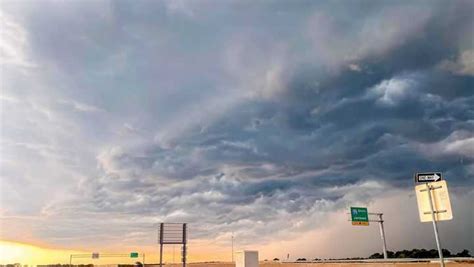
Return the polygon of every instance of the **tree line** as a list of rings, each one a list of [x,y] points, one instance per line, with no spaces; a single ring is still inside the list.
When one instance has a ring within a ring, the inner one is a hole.
[[[427,250],[425,249],[413,249],[411,250],[404,250],[395,252],[391,251],[387,251],[388,258],[438,258],[438,250],[434,249]],[[470,253],[466,248],[460,252],[456,253],[452,253],[446,249],[442,249],[444,257],[471,257]],[[380,253],[374,253],[368,258],[373,259],[383,258],[383,255]]]
[[[426,250],[428,249],[413,249],[411,250],[403,250],[394,252],[392,251],[387,251],[388,258],[417,258],[421,259],[426,258],[438,258],[438,251],[435,249]],[[456,253],[452,253],[446,249],[442,249],[444,257],[472,257],[469,251],[465,249],[460,252]],[[382,259],[384,254],[379,253],[375,253],[367,258],[360,257],[350,258],[342,258],[337,259],[331,258],[325,260],[353,260],[376,259]],[[299,258],[295,261],[307,261],[307,258]],[[319,261],[323,259],[316,258],[311,261]],[[274,258],[273,261],[280,261],[280,258]]]

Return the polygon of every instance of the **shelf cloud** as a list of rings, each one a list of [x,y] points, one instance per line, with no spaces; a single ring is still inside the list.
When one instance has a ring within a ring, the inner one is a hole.
[[[317,241],[304,238],[305,234],[338,235],[330,225],[342,225],[347,207],[354,204],[368,205],[394,215],[391,208],[406,212],[412,223],[417,223],[417,212],[393,203],[415,203],[412,174],[418,171],[442,171],[459,206],[454,206],[455,219],[441,229],[454,234],[445,237],[452,249],[474,249],[472,233],[461,235],[455,230],[473,226],[473,216],[455,215],[472,212],[474,184],[474,100],[472,64],[473,5],[472,1],[365,2],[261,2],[171,1],[77,1],[73,2],[42,1],[37,2],[2,2],[1,97],[0,238],[29,242],[38,241],[70,248],[115,243],[154,245],[156,223],[162,221],[189,221],[194,240],[228,245],[228,233],[235,232],[241,246],[256,244],[268,255],[280,250],[276,244],[282,239],[297,240],[316,246]],[[405,225],[396,229],[407,236],[391,235],[393,250],[410,245],[433,246],[431,232],[421,232],[418,243],[406,240],[416,227]],[[347,255],[369,255],[374,246],[353,248]]]

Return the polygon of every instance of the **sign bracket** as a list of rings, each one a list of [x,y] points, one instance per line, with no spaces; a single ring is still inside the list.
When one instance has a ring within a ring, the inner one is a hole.
[[[427,183],[426,184],[427,190],[424,190],[427,192],[429,201],[429,205],[431,210],[431,214],[432,220],[435,236],[438,252],[440,260],[440,265],[441,267],[445,267],[442,249],[441,248],[441,243],[439,237],[437,225],[437,221],[435,218],[435,213],[436,213],[433,207],[432,195],[431,191],[438,189],[431,186]]]

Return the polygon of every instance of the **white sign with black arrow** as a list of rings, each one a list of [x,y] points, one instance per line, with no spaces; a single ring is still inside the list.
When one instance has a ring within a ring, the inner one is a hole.
[[[453,219],[446,181],[442,180],[442,176],[440,172],[433,172],[429,173],[415,173],[415,182],[420,184],[415,186],[417,200],[419,209],[420,219],[422,222],[431,221],[433,225],[435,236],[441,267],[445,267],[441,243],[438,234],[437,221],[445,220],[449,220]]]
[[[432,172],[430,173],[416,173],[415,178],[417,183],[424,183],[441,181],[442,179],[442,174],[439,172]]]

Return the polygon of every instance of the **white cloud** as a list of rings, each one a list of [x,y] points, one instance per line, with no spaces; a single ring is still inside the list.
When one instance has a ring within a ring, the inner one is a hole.
[[[28,37],[27,33],[22,26],[14,21],[11,17],[1,10],[0,11],[0,26],[1,30],[0,35],[0,64],[5,65],[12,65],[17,67],[30,68],[37,66],[29,59],[28,52],[29,46],[28,41]]]
[[[164,2],[167,12],[171,15],[183,15],[191,18],[195,16],[194,5],[192,2],[181,0],[166,0]]]
[[[284,72],[287,71],[282,64],[274,64],[264,71],[263,78],[261,81],[256,82],[255,88],[259,95],[264,98],[270,98],[282,92],[285,88]]]
[[[356,61],[360,61],[369,58],[374,58],[386,55],[389,52],[399,47],[418,35],[424,28],[429,20],[432,16],[432,9],[425,6],[404,6],[402,5],[375,9],[375,13],[367,14],[359,20],[346,20],[344,16],[340,17],[331,15],[323,10],[316,11],[308,21],[307,27],[307,35],[312,43],[312,54],[309,56],[319,63],[336,69],[341,66]]]
[[[291,76],[292,72],[292,64],[288,54],[288,45],[280,41],[276,41],[272,39],[266,40],[260,36],[257,36],[255,32],[250,31],[238,35],[230,39],[226,44],[226,48],[222,54],[222,60],[226,71],[229,76],[235,83],[242,95],[245,97],[265,99],[271,99],[277,97],[287,89],[286,87],[288,80]],[[259,46],[255,45],[256,42],[262,43]]]
[[[474,50],[466,50],[459,54],[455,60],[445,60],[441,62],[438,66],[440,69],[448,71],[458,75],[465,75],[474,76]]]
[[[429,20],[432,16],[432,12],[431,8],[424,6],[402,6],[384,8],[376,11],[377,13],[364,20],[354,47],[355,51],[354,58],[363,58],[378,55],[383,55],[394,49],[399,47],[422,32]]]
[[[453,154],[458,154],[463,155],[467,157],[474,158],[474,135],[473,137],[457,140],[452,141],[446,144],[444,150],[446,153]]]
[[[350,70],[357,72],[361,72],[362,70],[362,68],[357,64],[349,64],[348,67]]]
[[[393,106],[397,104],[401,101],[407,96],[413,93],[416,88],[416,82],[412,78],[408,77],[395,77],[388,80],[384,80],[378,84],[370,88],[369,89],[368,93],[377,97],[377,101],[382,105]]]
[[[0,100],[12,103],[15,103],[16,104],[21,102],[21,100],[16,97],[7,95],[2,93],[1,95],[0,93]]]
[[[70,100],[61,100],[60,103],[66,104],[72,106],[75,110],[83,112],[96,112],[103,111],[102,109],[95,106],[79,102],[80,101]]]
[[[417,146],[421,153],[425,154],[430,157],[437,157],[449,155],[454,156],[452,155],[460,156],[468,158],[474,158],[474,133],[464,130],[453,131],[448,137],[444,139],[434,143],[421,143],[417,145]]]

